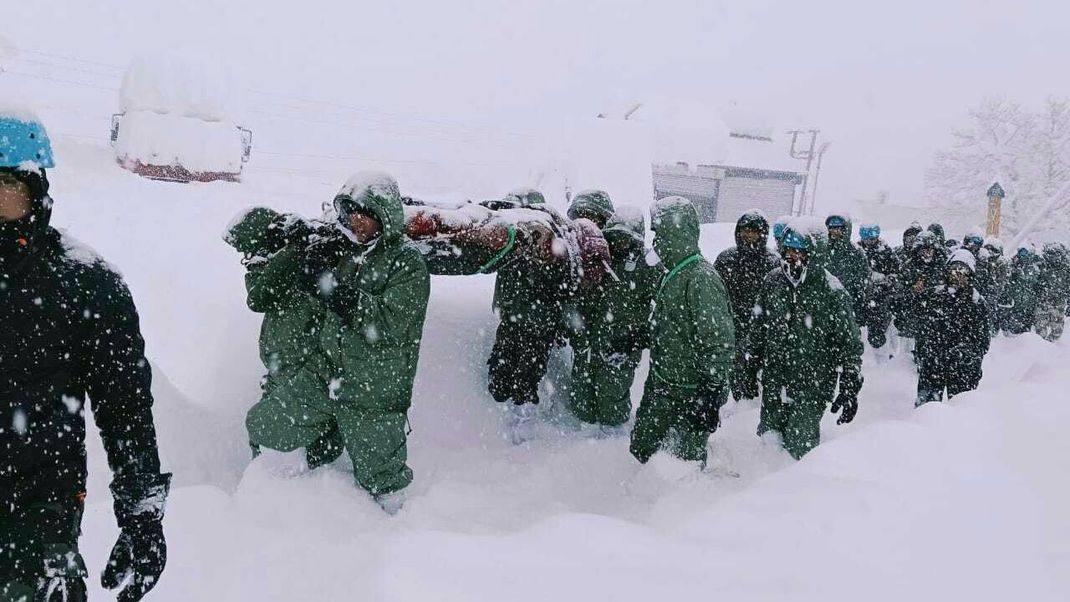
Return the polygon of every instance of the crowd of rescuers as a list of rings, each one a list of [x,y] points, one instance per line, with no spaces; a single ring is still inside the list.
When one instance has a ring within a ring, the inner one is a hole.
[[[647,248],[646,216],[631,207],[616,207],[603,190],[575,194],[563,216],[538,191],[527,189],[490,201],[443,209],[405,198],[391,175],[363,172],[347,181],[324,216],[312,220],[259,207],[242,213],[227,230],[224,239],[242,255],[249,309],[264,315],[258,344],[267,375],[245,421],[252,453],[303,451],[307,470],[328,464],[348,452],[356,482],[388,513],[398,512],[414,473],[407,464],[408,413],[433,274],[496,274],[493,305],[500,320],[488,364],[489,393],[505,410],[505,436],[518,445],[533,437],[540,386],[552,348],[568,343],[573,352],[569,411],[598,437],[630,437],[630,453],[643,464],[661,450],[705,467],[708,437],[720,427],[720,408],[729,400],[762,399],[758,432],[799,459],[819,443],[821,417],[829,407],[842,425],[855,418],[862,384],[863,329],[878,362],[909,353],[918,370],[917,405],[976,389],[991,336],[1035,331],[1051,342],[1061,337],[1070,293],[1070,254],[1064,244],[1046,243],[1041,252],[1024,242],[1007,258],[1001,242],[971,231],[960,241],[947,239],[939,224],[909,226],[899,247],[891,249],[877,224],[862,224],[856,246],[850,217],[833,213],[819,226],[783,218],[772,225],[756,210],[738,218],[734,245],[710,262],[701,252],[699,215],[690,201],[676,196],[655,201],[649,212],[653,253]],[[87,570],[78,548],[86,478],[84,403],[91,402],[113,476],[111,486],[120,534],[100,579],[125,602],[139,601],[159,580],[168,556],[162,523],[171,475],[161,471],[152,413],[151,373],[133,300],[120,274],[50,224],[53,204],[46,172],[56,166],[47,132],[32,112],[0,110],[0,424],[0,508],[0,600],[85,600]],[[649,350],[650,368],[633,422],[629,391],[643,350]]]
[[[1068,255],[1063,244],[1046,245],[1041,259],[1026,243],[1009,262],[1002,256],[1002,243],[971,231],[960,241],[946,240],[941,225],[908,227],[898,249],[882,241],[879,224],[862,224],[856,244],[851,217],[834,213],[821,222],[783,218],[773,225],[757,210],[739,216],[734,245],[710,261],[699,250],[700,224],[695,205],[680,196],[657,200],[646,217],[634,207],[616,207],[605,191],[587,190],[573,196],[563,216],[535,189],[519,189],[501,199],[442,209],[402,196],[396,181],[387,174],[365,173],[352,177],[335,197],[331,214],[313,221],[259,207],[241,215],[226,238],[244,257],[250,309],[264,314],[260,351],[268,370],[261,399],[248,413],[247,425],[254,456],[262,449],[305,450],[309,469],[326,464],[348,451],[357,483],[389,512],[396,512],[413,477],[406,458],[407,420],[432,274],[496,274],[493,304],[499,321],[488,363],[488,393],[503,406],[503,435],[518,445],[535,437],[542,380],[553,348],[568,345],[573,350],[567,409],[597,437],[630,437],[631,455],[644,464],[659,450],[705,467],[709,435],[717,430],[725,401],[761,398],[758,431],[798,459],[819,444],[821,416],[830,408],[842,425],[854,419],[862,386],[863,331],[879,366],[898,354],[910,357],[918,372],[917,406],[977,388],[990,339],[1001,330],[1013,334],[1035,329],[1051,341],[1059,336],[1067,311]],[[643,350],[649,350],[650,368],[634,418],[630,391]],[[576,273],[576,264],[602,276],[594,281]],[[650,223],[653,252],[646,247]]]

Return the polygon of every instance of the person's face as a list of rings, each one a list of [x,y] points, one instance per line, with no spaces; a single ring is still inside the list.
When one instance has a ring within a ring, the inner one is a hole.
[[[810,255],[805,251],[793,248],[786,248],[784,252],[784,259],[792,268],[801,268],[806,266]]]
[[[360,211],[356,211],[349,216],[349,227],[359,243],[366,244],[371,242],[381,234],[382,226],[376,218],[369,214]]]
[[[933,249],[927,247],[920,250],[919,253],[920,258],[926,263],[931,262],[934,258],[934,253]]]
[[[4,222],[18,220],[26,217],[31,211],[30,191],[26,184],[8,173],[0,173],[0,221]]]
[[[745,246],[752,248],[758,248],[762,243],[762,236],[759,229],[752,227],[745,227],[740,232],[740,239]]]
[[[903,241],[904,247],[908,249],[914,245],[916,239],[916,235],[904,235]]]
[[[843,240],[846,236],[846,228],[842,226],[834,226],[828,228],[828,231],[830,240],[835,241]]]
[[[876,238],[864,238],[860,240],[860,245],[868,249],[868,248],[872,248],[876,246],[878,239]]]
[[[968,286],[969,282],[969,273],[966,268],[955,266],[950,269],[948,273],[948,280],[950,285],[956,288],[962,289]]]

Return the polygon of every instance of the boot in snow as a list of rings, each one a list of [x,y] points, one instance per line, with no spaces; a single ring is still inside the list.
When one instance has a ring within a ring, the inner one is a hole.
[[[505,430],[506,436],[513,445],[520,445],[535,438],[535,430],[537,419],[537,405],[529,403],[517,404],[506,402]]]
[[[340,431],[336,425],[330,431],[309,445],[305,448],[307,464],[310,470],[329,464],[337,459],[342,453],[344,449],[344,443]]]
[[[404,490],[399,490],[394,492],[378,495],[372,497],[383,510],[387,514],[391,516],[396,515],[402,508],[406,499]]]

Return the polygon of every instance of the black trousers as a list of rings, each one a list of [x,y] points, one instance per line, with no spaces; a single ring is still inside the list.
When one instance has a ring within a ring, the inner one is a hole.
[[[545,374],[550,353],[557,337],[557,329],[524,321],[513,321],[504,316],[497,329],[495,342],[488,363],[489,391],[497,402],[509,401],[516,404],[538,403],[538,385]]]
[[[72,497],[64,500],[29,504],[20,508],[0,510],[0,602],[53,602],[84,602],[86,598],[85,578],[87,574],[78,546],[83,510],[82,499]]]
[[[919,367],[918,391],[916,405],[934,401],[942,401],[946,390],[948,399],[964,392],[976,389],[982,377],[981,361],[971,358],[951,358],[922,358]]]

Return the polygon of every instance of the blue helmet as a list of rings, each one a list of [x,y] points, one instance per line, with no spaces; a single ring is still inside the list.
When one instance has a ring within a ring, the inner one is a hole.
[[[39,169],[51,168],[55,166],[53,153],[48,135],[40,121],[31,115],[7,115],[0,111],[0,168],[15,168],[26,167],[27,162]]]
[[[826,227],[831,228],[844,228],[848,226],[847,220],[844,216],[835,214],[828,217],[825,222]]]
[[[861,227],[859,231],[860,238],[863,240],[870,240],[879,238],[881,233],[880,225],[874,224],[866,224]]]
[[[784,248],[788,248],[805,251],[809,251],[811,246],[810,238],[788,227],[784,232],[781,244]]]
[[[778,222],[773,225],[772,231],[774,239],[778,242],[782,240],[787,227],[786,223]]]

